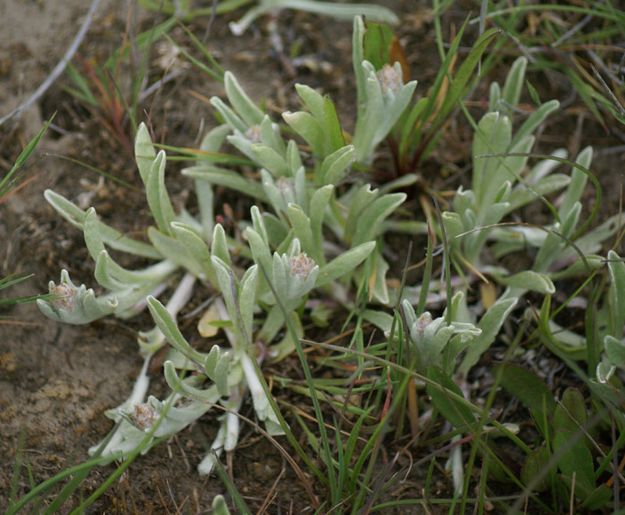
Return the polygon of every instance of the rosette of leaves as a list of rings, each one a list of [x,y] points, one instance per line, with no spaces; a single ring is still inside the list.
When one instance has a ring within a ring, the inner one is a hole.
[[[372,288],[369,297],[388,304],[389,298],[386,282],[387,264],[380,251],[371,244],[383,233],[385,221],[406,198],[404,193],[384,193],[352,177],[348,185],[348,177],[356,156],[355,146],[346,143],[333,103],[327,98],[305,85],[295,85],[306,111],[283,113],[284,120],[308,145],[312,155],[303,155],[294,139],[285,143],[280,134],[280,127],[271,121],[246,94],[234,76],[227,72],[224,77],[225,89],[229,104],[216,97],[210,100],[232,132],[225,139],[249,158],[260,168],[259,179],[244,175],[237,171],[208,164],[202,164],[183,170],[183,174],[209,183],[234,189],[263,203],[268,209],[256,214],[254,224],[258,227],[262,219],[263,230],[254,229],[258,236],[263,236],[269,248],[278,250],[287,248],[293,238],[298,238],[302,250],[320,266],[320,275],[323,279],[328,254],[340,255],[336,260],[346,273],[345,263],[349,263],[352,257],[359,257],[358,263],[371,254],[369,261]],[[343,244],[339,247],[327,243],[325,235],[328,231]]]
[[[293,333],[284,330],[287,320],[302,335],[301,313],[315,288],[349,303],[351,283],[363,273],[357,268],[366,261],[374,279],[371,295],[382,302],[388,299],[385,276],[387,268],[375,242],[383,233],[383,223],[406,196],[401,193],[384,194],[359,181],[336,190],[345,182],[354,159],[354,146],[345,144],[332,104],[308,87],[297,88],[304,101],[324,106],[325,123],[333,125],[333,132],[324,134],[312,155],[302,154],[295,141],[284,141],[279,127],[250,100],[232,74],[226,72],[225,83],[229,105],[216,98],[212,102],[226,123],[212,130],[203,141],[201,150],[214,153],[226,139],[261,170],[257,176],[204,163],[185,169],[182,174],[193,178],[199,209],[196,217],[184,210],[176,214],[165,186],[165,152],[156,152],[145,126],[140,126],[135,143],[136,158],[154,225],[147,230],[149,243],[131,239],[105,224],[93,209],[85,211],[53,191],[46,192],[46,198],[61,215],[83,231],[88,251],[96,263],[95,279],[105,293],[97,295],[85,286],[76,287],[63,271],[61,285],[50,284],[51,291],[61,290],[65,294],[53,302],[40,302],[41,311],[55,320],[72,323],[86,323],[109,314],[129,318],[148,306],[157,326],[141,334],[140,345],[147,361],[128,400],[106,414],[120,425],[104,449],[105,454],[136,448],[148,432],[153,443],[184,428],[219,403],[225,411],[211,452],[199,466],[200,473],[210,473],[218,452],[235,448],[238,437],[237,411],[249,391],[257,416],[271,434],[281,433],[280,420],[265,389],[259,367],[265,358],[280,359],[294,350]],[[199,281],[218,294],[209,323],[224,330],[231,347],[214,347],[208,354],[193,349],[176,326],[176,315],[189,299],[194,284]],[[241,221],[245,241],[229,238],[220,224],[214,224],[214,185],[245,193],[254,203],[249,222]],[[146,404],[142,403],[148,391],[147,364],[150,357],[167,341],[171,347],[164,366],[165,378],[173,393],[163,402],[151,397]],[[156,261],[142,270],[127,270],[110,257],[109,248]],[[155,298],[174,285],[179,274],[185,274],[174,288],[166,307]],[[139,421],[139,414],[148,414],[158,426]],[[229,250],[234,248],[239,259],[234,263]]]

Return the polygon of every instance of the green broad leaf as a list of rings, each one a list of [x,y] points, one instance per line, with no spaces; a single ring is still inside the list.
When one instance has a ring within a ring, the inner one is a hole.
[[[320,170],[320,183],[326,185],[330,184],[335,185],[342,181],[346,177],[350,170],[351,165],[355,159],[355,149],[353,145],[349,145],[341,148],[329,155],[323,161]]]
[[[390,62],[390,51],[394,36],[392,29],[388,25],[379,23],[367,22],[363,43],[364,49],[364,58],[373,64],[376,70],[381,69],[386,64],[394,64]]]
[[[527,66],[527,59],[524,57],[520,57],[516,59],[511,68],[506,79],[502,92],[502,100],[509,106],[509,110],[515,108],[519,102],[524,83],[525,73]]]
[[[154,297],[150,295],[147,299],[148,308],[156,324],[168,341],[176,350],[184,355],[189,359],[199,364],[204,364],[208,355],[196,351],[186,340],[180,331],[177,325],[165,307]]]
[[[587,416],[584,397],[576,388],[567,388],[564,393],[561,402],[555,407],[553,419],[553,430],[554,438],[553,442],[554,454],[559,457],[558,464],[560,470],[566,477],[571,478],[575,475],[575,480],[582,490],[591,493],[595,488],[594,464],[589,442],[582,431],[587,421]]]
[[[554,469],[549,470],[548,467],[550,456],[549,452],[546,446],[542,445],[530,453],[527,457],[521,469],[521,480],[525,486],[532,484],[534,491],[541,492],[546,491],[554,475]],[[542,479],[537,483],[533,483],[537,477]]]
[[[247,178],[239,173],[223,168],[205,165],[199,165],[186,168],[181,171],[183,175],[197,179],[206,181],[214,185],[222,186],[234,190],[261,201],[267,201],[266,197],[262,187],[258,182]]]
[[[603,508],[607,507],[612,500],[613,496],[613,491],[605,484],[601,484],[584,499],[582,507],[592,511],[600,510]]]
[[[464,399],[462,392],[456,383],[439,367],[432,366],[428,368],[427,377],[440,387],[427,383],[427,392],[430,396],[433,404],[443,417],[457,429],[462,430],[468,429],[475,421],[474,415],[470,408],[463,402],[459,399]]]
[[[224,85],[228,99],[236,112],[244,121],[249,126],[260,125],[263,119],[264,114],[253,101],[249,98],[240,85],[234,75],[230,72],[225,72],[224,77]]]
[[[326,139],[326,146],[324,155],[328,155],[344,146],[346,144],[343,132],[335,105],[329,97],[324,97],[324,122],[322,126],[324,130],[324,134]]]
[[[497,277],[498,282],[513,288],[518,288],[532,291],[547,295],[552,295],[555,291],[555,287],[552,281],[546,274],[539,273],[528,270],[506,277]]]
[[[327,264],[321,267],[317,281],[316,287],[321,287],[345,276],[351,272],[367,258],[375,248],[376,244],[373,240],[357,246],[345,252]]]
[[[549,422],[556,406],[552,394],[545,383],[532,372],[524,367],[508,364],[501,366],[498,370],[501,374],[501,386],[509,393],[520,400],[529,411],[536,425],[544,436],[549,435]]]
[[[163,257],[152,245],[134,240],[124,235],[120,232],[98,220],[97,227],[97,232],[105,244],[113,249],[143,257],[155,259],[162,259]],[[45,190],[44,196],[48,203],[65,219],[71,224],[78,228],[83,229],[86,216],[87,213],[61,195],[51,190]]]
[[[499,300],[489,308],[483,316],[478,325],[482,332],[480,335],[473,339],[459,368],[459,371],[466,376],[471,368],[478,362],[480,357],[493,343],[507,317],[514,308],[518,300],[517,298],[509,298],[507,299]]]
[[[620,340],[609,335],[606,335],[604,339],[604,346],[606,355],[609,360],[611,364],[621,368],[625,368],[625,342],[621,338]]]
[[[147,184],[148,179],[152,165],[156,157],[156,153],[147,128],[145,124],[142,122],[139,126],[135,139],[135,157],[141,178],[144,184]]]

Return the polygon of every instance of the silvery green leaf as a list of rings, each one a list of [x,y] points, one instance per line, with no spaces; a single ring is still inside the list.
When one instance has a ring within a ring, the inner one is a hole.
[[[468,210],[475,210],[476,201],[474,192],[471,190],[464,190],[461,185],[457,191],[452,202],[453,210],[457,213],[461,215]]]
[[[141,123],[138,128],[135,140],[135,158],[143,183],[147,183],[151,167],[156,157],[156,153],[151,140],[149,133],[145,124]]]
[[[266,201],[266,197],[260,184],[254,181],[247,179],[239,173],[223,168],[207,165],[187,167],[182,171],[182,175],[205,181],[211,184],[222,186],[234,190],[261,201]]]
[[[534,262],[534,270],[540,272],[546,272],[555,260],[562,257],[561,251],[567,246],[565,238],[572,233],[576,226],[581,212],[581,205],[578,201],[570,211],[565,221],[561,224],[558,223],[553,226],[552,232],[548,233],[543,244],[540,248]]]
[[[391,315],[382,311],[367,309],[362,312],[361,315],[364,320],[372,324],[376,327],[382,331],[385,336],[388,336],[392,327],[394,317]]]
[[[356,245],[372,239],[376,237],[381,223],[400,205],[406,200],[406,193],[393,193],[380,196],[363,210],[361,217],[358,221],[356,231],[352,240],[352,244]]]
[[[511,141],[511,123],[509,118],[497,112],[493,112],[484,115],[478,124],[478,129],[475,134],[472,151],[473,161],[472,190],[476,193],[476,206],[484,206],[489,204],[494,194],[509,176],[498,174],[504,158],[500,157],[489,157],[493,154],[502,154],[507,151]]]
[[[246,230],[245,235],[248,241],[249,245],[254,261],[264,269],[267,274],[271,274],[272,268],[272,259],[269,247],[260,235],[253,229],[248,227]]]
[[[291,188],[288,179],[282,179],[281,184],[282,188],[278,188],[273,178],[269,172],[263,169],[261,172],[262,185],[265,195],[274,211],[279,214],[286,211],[287,203],[294,202],[294,188]]]
[[[295,84],[295,89],[303,104],[310,112],[315,119],[319,121],[324,119],[324,99],[322,95],[312,88],[303,84]]]
[[[331,184],[335,185],[342,181],[349,172],[351,164],[354,162],[355,156],[355,149],[353,145],[348,145],[339,149],[328,156],[322,162],[319,174],[321,184]]]
[[[371,253],[377,244],[373,241],[369,241],[361,244],[345,252],[321,268],[319,274],[316,286],[320,287],[330,283],[335,280],[343,277],[351,272],[365,260]]]
[[[514,62],[507,76],[502,92],[502,100],[512,109],[518,104],[523,86],[524,82],[525,72],[527,65],[527,59],[524,57],[519,57]]]
[[[198,277],[203,276],[204,272],[203,268],[188,252],[184,244],[176,239],[164,234],[153,227],[148,228],[148,237],[151,243],[158,249],[161,254],[167,257],[167,259],[186,269]]]
[[[386,279],[386,275],[389,269],[389,265],[380,253],[374,253],[375,258],[373,266],[374,266],[375,281],[372,290],[369,291],[370,300],[374,300],[382,304],[388,305],[389,301],[389,293]]]
[[[147,201],[158,228],[165,234],[170,235],[170,224],[173,220],[175,216],[172,205],[165,187],[164,174],[166,161],[165,152],[161,149],[152,164],[148,173],[147,181],[145,184]]]
[[[271,172],[274,177],[289,176],[289,168],[285,158],[272,148],[261,144],[252,144],[252,150],[254,154],[255,160],[259,165]]]
[[[278,125],[273,123],[268,115],[264,115],[263,119],[260,125],[260,141],[265,145],[271,148],[280,155],[286,155],[286,146],[280,134],[280,130]]]
[[[506,277],[497,277],[498,282],[513,288],[516,288],[533,291],[547,295],[552,295],[555,291],[555,287],[552,281],[547,275],[528,270]]]
[[[189,257],[193,259],[197,265],[202,271],[201,277],[207,279],[213,284],[215,284],[215,278],[210,259],[211,257],[207,244],[199,235],[188,226],[179,222],[171,222],[172,231],[176,239],[184,246]]]
[[[195,179],[195,192],[199,209],[199,217],[203,231],[204,237],[209,239],[213,230],[215,214],[214,211],[214,196],[211,184],[205,181],[199,179]],[[208,153],[217,152],[221,147],[230,129],[227,125],[221,125],[207,132],[200,145],[200,151]],[[202,162],[197,162],[197,165],[201,166]]]
[[[554,174],[543,178],[536,184],[527,184],[525,180],[513,190],[508,201],[509,205],[508,212],[512,212],[517,210],[532,201],[564,188],[570,184],[570,177],[563,174]]]
[[[300,111],[298,112],[286,112],[282,114],[284,120],[312,149],[316,155],[322,155],[323,151],[323,134],[318,122],[310,113]]]
[[[213,233],[211,245],[211,256],[219,258],[228,268],[232,265],[225,232],[221,224],[216,224]]]
[[[623,368],[625,367],[625,342],[621,339],[617,339],[610,335],[606,335],[604,339],[604,347],[607,358],[609,359],[610,363],[618,367]]]
[[[454,212],[446,212],[448,211],[442,213],[442,219],[445,229],[447,241],[453,246],[457,246],[461,244],[461,239],[460,235],[465,232],[465,228],[459,214]]]
[[[253,337],[253,328],[254,308],[256,304],[256,292],[258,281],[258,266],[253,264],[245,273],[240,281],[239,308],[243,335],[247,338],[247,342],[251,344]]]
[[[594,228],[575,242],[577,247],[582,253],[587,254],[599,253],[602,249],[602,243],[611,237],[625,225],[625,214],[621,213],[611,217],[599,226]],[[565,260],[574,258],[578,255],[574,248],[570,247],[561,252],[560,259]]]
[[[550,154],[554,159],[544,159],[540,161],[529,171],[525,177],[525,183],[533,185],[538,185],[541,181],[555,170],[560,164],[559,159],[564,159],[569,155],[565,149],[557,149]]]
[[[544,121],[550,114],[558,109],[560,104],[557,100],[551,100],[543,104],[530,115],[514,135],[513,144],[519,141],[527,136],[532,134],[537,127],[544,122]]]
[[[264,220],[270,246],[277,247],[288,237],[288,227],[274,215],[266,212],[262,215]]]
[[[288,297],[288,257],[279,255],[278,253],[273,253],[271,278],[273,282],[273,288],[280,301],[284,302]]]
[[[277,416],[258,377],[256,368],[253,363],[251,358],[247,353],[243,352],[240,357],[240,362],[252,397],[254,408],[259,420],[272,423],[267,425],[267,429],[275,432],[270,434],[279,434],[283,433],[280,426]]]
[[[287,147],[286,154],[286,158],[288,165],[290,171],[297,170],[303,166],[299,150],[295,141],[289,140]]]
[[[163,257],[152,245],[134,240],[98,220],[97,225],[97,233],[105,244],[113,249],[148,258],[159,259]],[[64,218],[74,226],[83,230],[84,222],[87,213],[65,198],[51,190],[46,190],[43,195],[50,205]]]
[[[213,345],[210,352],[206,357],[203,364],[204,370],[206,374],[215,384],[220,395],[222,396],[226,396],[229,390],[228,385],[228,374],[230,370],[231,361],[229,355],[222,352],[218,345]]]
[[[295,203],[299,205],[306,214],[309,209],[309,202],[307,186],[307,182],[305,169],[302,165],[301,167],[294,171],[292,180],[293,180],[296,201]]]
[[[588,274],[603,267],[606,259],[598,255],[585,255],[586,263],[580,259],[577,259],[573,264],[566,268],[550,274],[550,277],[555,281],[574,277],[587,276]]]
[[[365,28],[362,16],[356,16],[353,21],[352,40],[352,62],[354,71],[354,75],[356,79],[357,99],[357,118],[361,117],[366,100],[366,75],[362,65],[364,58],[364,38]]]
[[[227,71],[224,75],[224,82],[226,93],[231,104],[236,112],[244,121],[249,126],[258,125],[263,121],[264,114],[257,106],[247,95],[242,88],[235,77],[231,72]]]
[[[611,330],[614,336],[621,339],[625,325],[625,264],[620,256],[612,250],[608,252],[608,266],[610,277],[610,287],[609,291],[611,307],[610,309],[612,321],[611,326]]]
[[[320,250],[316,259],[319,264],[324,262],[322,249],[323,239],[323,223],[327,208],[334,191],[334,186],[330,185],[327,185],[316,190],[312,196],[310,203],[309,214],[310,212],[310,223],[313,239],[313,247]]]
[[[98,274],[101,273],[106,277],[118,284],[124,287],[141,284],[152,283],[157,284],[166,280],[174,271],[178,269],[178,265],[170,260],[164,260],[141,270],[135,271],[127,270],[116,263],[110,256],[106,250],[103,250],[98,256],[96,260],[96,267],[95,276],[99,283],[108,288],[105,284],[101,283]]]
[[[206,389],[201,389],[193,386],[184,380],[180,379],[172,361],[166,361],[163,366],[165,379],[170,389],[174,392],[185,396],[193,400],[211,404],[215,404],[221,396],[214,384]]]
[[[214,402],[189,401],[184,406],[170,406],[165,412],[165,403],[160,401],[151,395],[148,400],[147,405],[153,408],[158,418],[162,418],[160,424],[154,435],[157,438],[168,436],[175,434],[197,420],[213,407]]]
[[[478,325],[482,331],[481,335],[477,337],[472,341],[460,366],[459,371],[466,376],[471,368],[477,363],[480,357],[493,343],[507,317],[514,308],[518,300],[517,298],[510,298],[499,300],[489,308],[483,316]]]
[[[571,175],[571,181],[560,206],[559,214],[562,219],[566,218],[576,203],[580,201],[588,179],[585,173],[574,166]],[[576,163],[586,169],[588,169],[591,163],[593,155],[593,150],[590,146],[583,149],[576,158]]]
[[[212,513],[215,515],[232,515],[228,508],[225,500],[222,495],[218,495],[214,497],[211,505]]]
[[[349,209],[347,219],[345,223],[345,230],[344,237],[347,241],[351,241],[361,217],[363,210],[373,202],[378,195],[378,190],[372,190],[370,184],[366,184],[359,188],[355,192],[350,198],[346,198],[347,195],[341,198],[341,202],[349,206]]]
[[[196,351],[186,340],[180,331],[176,323],[167,310],[157,299],[152,296],[148,296],[147,303],[150,313],[156,324],[171,345],[177,350],[191,360],[199,364],[203,364],[207,358],[206,354]]]
[[[492,82],[489,89],[489,103],[488,112],[500,111],[501,95],[501,88],[497,82]]]
[[[210,475],[217,461],[223,450],[226,432],[226,418],[222,418],[220,427],[208,453],[198,465],[197,469],[199,476],[205,476]]]
[[[224,122],[230,126],[234,130],[244,133],[248,128],[245,122],[229,107],[218,97],[212,97],[210,100],[211,105],[217,110],[224,120]]]
[[[226,303],[227,310],[231,320],[233,322],[238,319],[237,313],[236,288],[235,278],[229,266],[217,256],[213,255],[211,260],[212,260],[213,265],[222,295]]]
[[[362,116],[358,116],[355,130],[352,141],[355,148],[355,156],[357,161],[364,162],[370,159],[377,145],[384,137],[379,129],[380,123],[386,115],[383,96],[380,84],[374,73],[366,79],[365,96],[366,100]]]
[[[313,256],[316,260],[322,249],[314,246],[313,234],[311,228],[311,222],[302,209],[302,208],[295,204],[289,204],[287,211],[287,215],[294,231],[295,236],[299,241],[304,252],[305,252]]]
[[[72,282],[67,271],[62,269],[59,285],[50,280],[48,292],[54,296],[49,300],[37,299],[37,305],[44,315],[54,320],[76,325],[88,323],[113,313],[118,305],[117,297],[109,296],[97,297],[92,289],[88,289],[84,284],[78,287]]]
[[[597,364],[596,373],[597,379],[600,383],[604,384],[608,382],[614,373],[616,369],[616,367],[604,361],[602,361]]]

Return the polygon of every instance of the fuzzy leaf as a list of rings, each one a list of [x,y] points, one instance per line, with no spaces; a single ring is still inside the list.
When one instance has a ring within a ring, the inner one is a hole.
[[[316,285],[318,287],[328,284],[337,279],[341,278],[355,269],[359,265],[369,256],[376,246],[376,242],[370,241],[353,248],[342,254],[320,269],[319,276]]]

